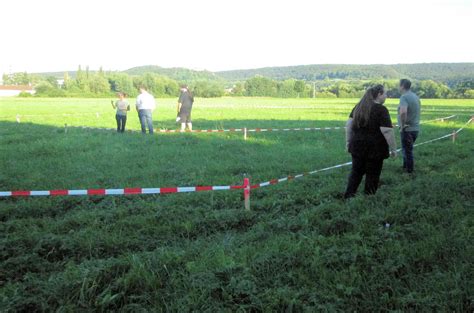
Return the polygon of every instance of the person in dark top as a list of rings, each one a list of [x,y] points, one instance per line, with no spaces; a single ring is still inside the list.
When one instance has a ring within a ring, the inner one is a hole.
[[[390,156],[396,157],[396,146],[392,123],[388,110],[383,104],[386,98],[386,94],[383,85],[377,85],[368,89],[360,101],[351,112],[349,119],[346,125],[346,144],[348,152],[352,154],[352,168],[345,193],[343,198],[349,198],[354,197],[361,182],[364,175],[366,176],[365,183],[365,194],[375,194],[378,188],[379,180],[383,165],[383,161]]]
[[[186,131],[186,125],[191,132],[192,129],[192,123],[191,116],[192,106],[194,101],[194,97],[192,93],[189,89],[187,85],[181,85],[181,92],[180,96],[178,100],[178,104],[177,108],[178,114],[176,122],[181,122],[181,131]]]

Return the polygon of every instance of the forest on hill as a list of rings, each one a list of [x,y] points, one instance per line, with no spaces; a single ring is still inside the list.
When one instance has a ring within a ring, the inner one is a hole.
[[[197,97],[245,96],[253,97],[306,98],[310,97],[323,98],[359,98],[370,85],[381,83],[386,86],[389,97],[398,97],[398,82],[400,78],[408,78],[414,81],[413,88],[422,98],[474,98],[474,63],[426,63],[420,64],[373,65],[308,65],[227,71],[221,72],[200,71],[183,68],[165,68],[153,65],[136,67],[123,71],[91,71],[86,66],[84,70],[80,65],[77,71],[56,72],[31,74],[25,73],[4,74],[2,80],[4,85],[34,85],[37,96],[56,97],[107,97],[119,91],[135,96],[139,85],[145,85],[156,97],[175,97],[179,92],[179,84],[188,84]],[[31,96],[24,92],[21,96]]]
[[[460,81],[474,78],[474,63],[423,63],[421,64],[405,64],[383,65],[308,65],[277,67],[271,67],[255,69],[226,71],[215,73],[219,76],[228,81],[241,81],[258,75],[278,80],[295,79],[299,79],[307,81],[330,80],[359,80],[392,79],[409,78],[415,80],[432,80],[452,86]]]

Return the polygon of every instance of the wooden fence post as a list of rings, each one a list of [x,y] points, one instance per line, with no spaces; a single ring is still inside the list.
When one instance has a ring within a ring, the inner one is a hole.
[[[244,185],[243,183],[244,191],[244,203],[245,209],[246,211],[250,211],[250,192],[251,188],[249,178],[244,178]]]

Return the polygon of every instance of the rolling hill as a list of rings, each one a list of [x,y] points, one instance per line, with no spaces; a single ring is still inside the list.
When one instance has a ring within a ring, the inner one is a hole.
[[[124,71],[126,73],[130,75],[141,75],[147,73],[153,73],[169,77],[178,81],[188,81],[209,80],[214,81],[223,80],[221,77],[212,72],[208,71],[198,71],[190,69],[184,68],[164,68],[159,66],[151,65],[141,66],[132,68]]]
[[[461,80],[474,78],[474,63],[421,63],[419,64],[370,65],[307,65],[280,67],[269,67],[256,69],[238,70],[217,72],[216,74],[229,81],[241,81],[257,75],[265,76],[273,79],[282,80],[291,78],[311,81],[314,80],[335,79],[349,80],[368,79],[397,79],[406,77],[417,80],[421,80],[430,79],[447,83],[451,83]]]
[[[283,80],[292,78],[309,81],[321,81],[326,79],[335,80],[358,80],[391,79],[409,78],[415,80],[425,80],[430,79],[436,81],[445,83],[451,86],[462,80],[474,80],[474,63],[420,63],[415,64],[371,65],[358,65],[342,64],[338,65],[328,64],[302,65],[296,66],[274,67],[213,72],[204,70],[200,71],[184,68],[166,68],[154,65],[139,66],[128,69],[122,72],[132,75],[141,75],[147,73],[153,73],[165,76],[178,81],[185,81],[189,82],[196,81],[235,82],[242,81],[258,75],[267,77],[278,80]],[[38,73],[37,75],[44,76],[53,76],[59,78],[63,78],[64,72],[52,72],[48,73]],[[76,71],[67,71],[71,77],[75,77]]]

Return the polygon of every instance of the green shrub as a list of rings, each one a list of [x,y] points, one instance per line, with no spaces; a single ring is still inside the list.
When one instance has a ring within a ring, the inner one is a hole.
[[[474,89],[468,89],[470,90],[466,90],[464,93],[464,97],[468,99],[474,99]]]
[[[21,91],[19,95],[18,96],[18,97],[29,98],[27,97],[31,97],[34,96],[30,93],[25,91]]]
[[[65,91],[61,89],[55,87],[48,82],[44,81],[43,81],[36,86],[36,96],[53,97],[65,97],[66,95]]]

